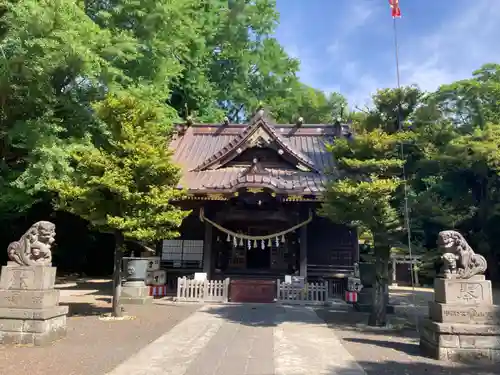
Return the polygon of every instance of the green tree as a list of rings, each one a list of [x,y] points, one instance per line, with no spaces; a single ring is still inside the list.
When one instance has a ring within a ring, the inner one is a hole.
[[[96,141],[73,148],[71,155],[73,172],[63,179],[52,181],[52,188],[57,194],[56,207],[80,216],[101,231],[114,233],[115,239],[115,260],[114,277],[113,312],[116,317],[122,313],[119,304],[122,251],[124,239],[134,239],[144,241],[151,241],[179,236],[177,230],[183,219],[189,213],[176,207],[174,201],[182,197],[184,192],[177,188],[180,177],[180,170],[170,162],[170,152],[166,146],[169,119],[164,117],[163,105],[143,101],[129,92],[122,92],[117,94],[108,94],[105,100],[95,106],[96,115],[106,128],[108,137],[95,147]]]
[[[440,87],[435,93],[429,94],[414,115],[415,144],[418,156],[415,161],[412,182],[413,193],[412,202],[412,231],[421,233],[430,249],[435,248],[435,237],[440,230],[454,228],[466,235],[472,247],[486,256],[490,265],[489,276],[493,279],[498,279],[498,230],[500,219],[497,208],[500,197],[498,193],[499,184],[497,162],[498,129],[500,90],[500,67],[495,64],[487,64],[473,74],[472,78]]]
[[[486,124],[482,128],[476,127],[472,134],[467,134],[454,138],[444,147],[440,148],[429,154],[426,163],[426,168],[421,170],[421,180],[427,185],[420,191],[416,198],[415,211],[418,217],[427,217],[429,222],[434,222],[448,228],[456,228],[468,235],[472,246],[486,257],[491,266],[489,270],[490,277],[494,279],[498,278],[497,263],[498,265],[497,239],[500,220],[500,155],[498,148],[500,141],[500,126],[496,124]]]
[[[410,125],[409,121],[421,103],[424,93],[416,86],[406,86],[399,89],[379,89],[373,97],[373,106],[365,111],[366,115],[362,123],[362,127],[367,130],[371,130],[380,128],[389,133],[393,133],[399,130],[399,120],[404,128],[408,128]]]
[[[472,78],[458,81],[448,85],[444,85],[439,88],[434,95],[442,113],[446,118],[452,121],[457,128],[464,132],[470,132],[476,127],[483,127],[490,123],[500,123],[500,64],[486,64],[474,72]]]
[[[166,0],[131,2],[93,0],[86,2],[86,11],[90,18],[114,35],[130,34],[141,43],[141,56],[126,62],[122,67],[129,77],[155,86],[159,96],[164,95],[168,104],[175,108],[182,117],[189,115],[202,122],[221,121],[225,115],[232,121],[241,122],[253,112],[260,102],[270,103],[274,97],[285,96],[293,84],[297,82],[298,61],[289,57],[276,39],[271,36],[277,25],[278,17],[275,0],[209,0],[194,0],[172,1]]]
[[[388,269],[391,246],[400,239],[403,225],[403,218],[401,206],[400,189],[402,183],[401,172],[404,162],[400,157],[399,151],[400,143],[406,141],[411,137],[410,133],[404,132],[389,134],[380,129],[369,131],[362,131],[356,134],[354,139],[337,139],[329,148],[338,164],[338,175],[328,184],[325,195],[325,202],[321,208],[320,213],[335,222],[364,227],[370,231],[373,237],[376,274],[373,299],[373,309],[369,318],[369,325],[379,326],[386,324],[387,291],[389,279]]]
[[[122,61],[126,51],[128,59],[135,57],[132,40],[125,36],[118,40],[108,32],[102,30],[71,0],[21,0],[13,2],[2,2],[0,16],[0,156],[0,208],[2,218],[23,214],[34,202],[45,197],[48,179],[63,176],[69,171],[68,151],[74,144],[82,141],[86,134],[95,134],[101,131],[90,110],[90,103],[103,97],[104,87],[114,85],[121,75],[121,71],[109,62],[108,57],[113,56],[116,64]]]
[[[339,118],[347,115],[347,101],[343,96],[337,93],[332,93],[328,95],[321,91],[312,88],[297,81],[284,96],[276,96],[270,99],[269,105],[272,117],[279,123],[292,123],[298,120],[302,116],[304,123],[317,124],[332,124]]]

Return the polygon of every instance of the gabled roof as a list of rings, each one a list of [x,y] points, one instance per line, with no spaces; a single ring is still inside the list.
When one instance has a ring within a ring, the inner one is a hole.
[[[249,124],[193,124],[171,142],[170,147],[173,152],[173,161],[183,169],[180,187],[188,189],[191,193],[233,192],[242,187],[265,187],[290,194],[314,195],[322,193],[326,181],[336,175],[335,163],[330,152],[326,150],[325,144],[333,142],[335,130],[331,124],[304,124],[300,126],[284,124],[271,124],[258,118]],[[235,157],[229,150],[236,151],[236,155],[241,154],[244,147],[255,147],[246,143],[252,134],[264,135],[280,155],[297,164],[304,165],[307,169],[293,168],[284,168],[257,163],[251,166],[243,166],[228,162]]]
[[[195,168],[194,171],[201,171],[209,169],[217,169],[223,166],[247,149],[256,146],[264,147],[265,146],[276,146],[283,158],[287,159],[296,165],[304,167],[314,172],[319,173],[315,166],[313,161],[301,152],[295,149],[269,125],[264,116],[259,112],[252,120],[248,127],[237,136],[227,145],[213,154],[202,163]]]

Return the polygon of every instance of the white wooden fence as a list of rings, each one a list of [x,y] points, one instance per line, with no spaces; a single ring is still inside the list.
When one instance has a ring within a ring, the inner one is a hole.
[[[202,281],[184,278],[178,278],[176,301],[205,302],[227,302],[229,293],[229,278],[222,280],[208,280]]]
[[[327,302],[328,296],[328,282],[305,283],[303,287],[296,285],[283,282],[278,279],[277,282],[277,301],[280,302],[295,304],[323,304]]]

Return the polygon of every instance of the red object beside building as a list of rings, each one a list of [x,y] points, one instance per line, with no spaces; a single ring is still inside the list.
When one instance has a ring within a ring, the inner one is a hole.
[[[345,298],[346,302],[352,303],[356,303],[358,299],[358,293],[354,291],[346,291],[345,294]]]
[[[262,303],[274,303],[276,296],[276,281],[270,280],[231,280],[230,285],[230,298],[231,302],[239,302]]]
[[[162,285],[158,286],[149,286],[149,295],[155,297],[161,297],[166,296],[167,292],[167,285]]]

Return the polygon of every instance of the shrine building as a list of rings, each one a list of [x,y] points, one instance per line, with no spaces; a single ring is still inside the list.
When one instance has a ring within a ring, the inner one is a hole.
[[[336,138],[350,136],[349,127],[339,124],[273,124],[261,110],[246,124],[185,124],[178,126],[178,131],[170,145],[173,152],[173,161],[182,168],[181,187],[187,190],[188,198],[178,204],[193,212],[183,221],[178,239],[163,241],[161,246],[162,268],[166,270],[171,288],[176,278],[204,271],[210,280],[230,277],[231,281],[236,280],[274,281],[287,275],[304,276],[307,281],[331,279],[333,284],[351,273],[359,257],[358,239],[355,229],[334,223],[317,215],[326,181],[335,177],[335,163],[325,146]]]

